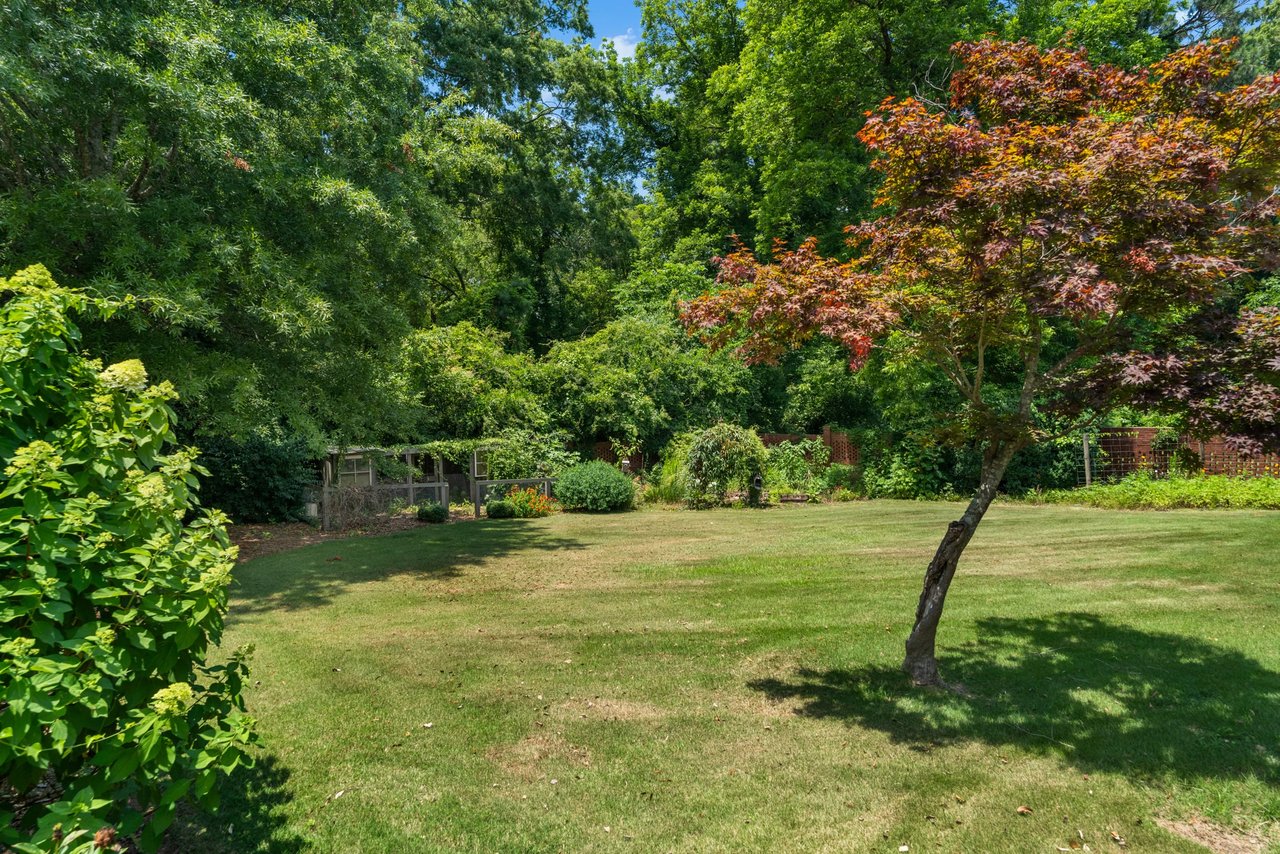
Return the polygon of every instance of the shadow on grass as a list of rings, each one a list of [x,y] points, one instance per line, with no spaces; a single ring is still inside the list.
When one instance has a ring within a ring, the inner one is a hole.
[[[463,570],[509,554],[521,552],[577,550],[586,547],[576,540],[551,534],[523,520],[504,520],[426,527],[399,533],[328,541],[294,550],[259,557],[237,568],[229,624],[240,616],[257,613],[288,611],[326,605],[349,585],[407,575],[430,579],[448,579],[460,576]]]
[[[287,789],[290,772],[271,755],[264,755],[250,768],[241,767],[218,784],[221,803],[215,814],[193,806],[183,807],[161,846],[161,854],[176,854],[199,851],[209,854],[291,854],[310,850],[308,843],[289,828],[285,808],[292,799]]]
[[[887,733],[895,741],[922,751],[950,743],[982,742],[1059,755],[1082,770],[1115,771],[1154,779],[1173,774],[1183,778],[1256,778],[1280,786],[1280,675],[1241,654],[1192,637],[1149,632],[1109,622],[1095,615],[1071,613],[1038,619],[986,619],[978,622],[978,639],[941,660],[944,678],[961,682],[973,696],[911,688],[903,672],[883,667],[826,671],[800,670],[793,681],[762,679],[749,685],[775,699],[798,699],[800,715],[844,720]]]

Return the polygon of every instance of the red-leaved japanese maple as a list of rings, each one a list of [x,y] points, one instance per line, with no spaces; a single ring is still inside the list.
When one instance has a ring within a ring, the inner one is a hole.
[[[751,361],[770,360],[814,335],[828,336],[848,347],[855,370],[889,333],[944,371],[966,402],[954,421],[984,450],[979,487],[963,516],[950,525],[927,570],[903,666],[918,684],[940,684],[935,652],[936,630],[959,558],[987,510],[1015,452],[1054,433],[1072,430],[1112,406],[1137,399],[1184,411],[1195,430],[1226,430],[1255,444],[1276,445],[1280,327],[1274,311],[1259,310],[1226,324],[1209,320],[1244,274],[1272,268],[1280,240],[1276,186],[1280,168],[1280,74],[1228,89],[1231,42],[1191,46],[1142,71],[1091,64],[1083,51],[985,40],[953,47],[960,68],[951,79],[949,108],[938,108],[915,99],[887,100],[869,118],[859,137],[875,154],[884,179],[877,202],[881,217],[847,228],[854,258],[845,262],[819,255],[814,240],[762,262],[744,248],[718,261],[721,289],[684,305],[685,324],[715,345],[735,344]],[[993,392],[991,377],[996,359],[1015,376]]]

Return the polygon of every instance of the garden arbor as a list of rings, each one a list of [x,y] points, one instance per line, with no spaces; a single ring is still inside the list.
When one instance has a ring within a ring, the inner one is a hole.
[[[927,569],[903,666],[918,684],[941,684],[935,654],[935,636],[951,580],[1015,453],[1032,443],[1079,429],[1112,407],[1145,396],[1187,414],[1191,430],[1225,432],[1255,446],[1279,443],[1280,316],[1274,308],[1237,312],[1247,273],[1272,268],[1278,239],[1276,183],[1280,170],[1280,74],[1229,89],[1231,42],[1214,42],[1185,49],[1146,69],[1131,71],[1091,63],[1082,51],[987,40],[953,47],[960,66],[950,82],[951,103],[943,109],[912,98],[885,101],[859,133],[883,175],[879,218],[846,229],[856,257],[846,262],[820,255],[813,239],[764,263],[744,248],[719,261],[720,290],[684,305],[685,324],[717,345],[735,345],[751,360],[771,360],[814,335],[828,336],[848,348],[855,369],[889,336],[911,354],[934,364],[962,394],[964,409],[948,415],[943,435],[953,442],[977,442],[983,450],[980,484],[961,518],[951,523]]]

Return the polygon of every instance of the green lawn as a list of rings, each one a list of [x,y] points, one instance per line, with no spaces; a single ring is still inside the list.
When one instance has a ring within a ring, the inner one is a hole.
[[[1161,828],[1157,820],[1204,817],[1266,836],[1280,817],[1280,514],[1261,512],[1130,513],[1070,508],[996,505],[960,566],[940,635],[944,676],[967,686],[969,696],[910,689],[897,670],[923,568],[956,505],[884,501],[755,511],[646,511],[614,516],[559,515],[545,520],[466,523],[316,545],[241,565],[226,642],[257,645],[249,701],[265,743],[258,767],[227,782],[221,816],[190,814],[173,835],[172,848],[185,851],[869,851],[1052,852],[1081,838],[1096,852],[1119,851],[1112,830],[1135,852],[1204,851]]]

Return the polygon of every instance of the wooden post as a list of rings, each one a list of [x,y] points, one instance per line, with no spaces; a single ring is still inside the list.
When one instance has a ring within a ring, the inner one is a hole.
[[[321,530],[326,531],[330,530],[331,485],[333,480],[333,467],[331,458],[326,458],[323,463],[322,470],[321,503]]]
[[[407,476],[409,493],[409,505],[415,505],[415,481],[416,479],[414,470],[415,454],[409,451],[408,455],[409,471]]]
[[[1089,434],[1085,431],[1082,435],[1082,442],[1084,458],[1084,467],[1085,487],[1091,486],[1092,480],[1092,472],[1089,437]]]
[[[441,487],[437,487],[436,492],[441,504],[447,509],[450,505],[450,491],[447,478],[444,472],[444,460],[442,455],[436,455],[433,460],[434,470],[433,481],[444,485]]]

